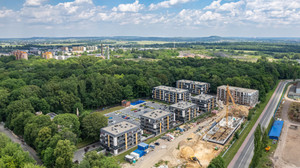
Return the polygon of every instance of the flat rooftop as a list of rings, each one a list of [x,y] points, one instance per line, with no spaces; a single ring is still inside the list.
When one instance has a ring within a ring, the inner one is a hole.
[[[238,87],[229,86],[229,90],[233,90],[241,92],[250,93],[252,93],[257,91],[259,90],[250,89],[246,88],[242,88]],[[221,88],[221,89],[225,89],[226,91],[227,86],[225,85],[221,85],[223,86],[219,86],[218,89]]]
[[[213,98],[214,98],[216,97],[211,95],[205,94],[199,94],[201,95],[193,96],[192,99],[203,100],[209,100]]]
[[[165,86],[161,85],[161,86],[154,87],[155,89],[159,89],[169,91],[180,93],[188,92],[188,90],[184,89],[177,88],[173,87]]]
[[[130,123],[126,121],[124,121],[119,123],[100,129],[103,130],[113,135],[117,135],[121,134],[120,135],[125,133],[133,129],[139,128],[138,127],[138,126],[134,124]]]
[[[209,84],[209,83],[197,81],[187,80],[181,79],[183,80],[178,80],[178,82],[190,83],[193,84],[202,85]]]
[[[186,109],[191,107],[196,106],[196,104],[188,102],[182,101],[175,104],[169,106],[172,107],[180,109]]]
[[[143,114],[142,117],[144,117],[156,120],[162,118],[171,114],[171,113],[166,111],[160,110],[154,110],[154,111]]]

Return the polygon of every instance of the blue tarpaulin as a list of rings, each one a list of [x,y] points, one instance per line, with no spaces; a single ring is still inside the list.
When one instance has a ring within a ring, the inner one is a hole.
[[[140,104],[146,102],[142,100],[139,100],[131,103],[129,104],[134,105]]]
[[[273,125],[269,133],[269,137],[270,139],[274,139],[278,140],[280,136],[284,121],[282,121],[276,120],[273,124]]]
[[[148,149],[149,145],[143,142],[139,144],[138,145],[138,149],[140,150],[144,150]]]

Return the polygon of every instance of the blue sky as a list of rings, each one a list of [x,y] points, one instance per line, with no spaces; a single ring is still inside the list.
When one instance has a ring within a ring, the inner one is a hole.
[[[151,36],[174,37],[199,37],[216,35],[229,37],[300,37],[300,0],[196,0],[105,0],[0,0],[0,38],[19,37],[60,37],[105,36]]]

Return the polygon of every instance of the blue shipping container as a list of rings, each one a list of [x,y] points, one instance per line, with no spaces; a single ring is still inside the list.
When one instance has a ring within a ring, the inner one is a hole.
[[[134,151],[133,152],[138,154],[140,158],[141,157],[144,156],[144,155],[146,152],[142,150],[137,149]]]
[[[143,142],[139,144],[138,145],[138,149],[141,150],[145,150],[149,148],[149,145]]]

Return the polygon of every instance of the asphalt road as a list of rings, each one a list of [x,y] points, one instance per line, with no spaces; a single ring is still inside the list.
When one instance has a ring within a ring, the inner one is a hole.
[[[256,128],[259,123],[262,127],[266,128],[268,125],[273,115],[278,103],[280,100],[283,90],[284,92],[285,85],[289,82],[287,81],[283,81],[281,82],[280,82],[267,105],[257,121],[248,135],[240,148],[228,166],[230,168],[248,168],[252,159],[254,150],[254,133]]]

